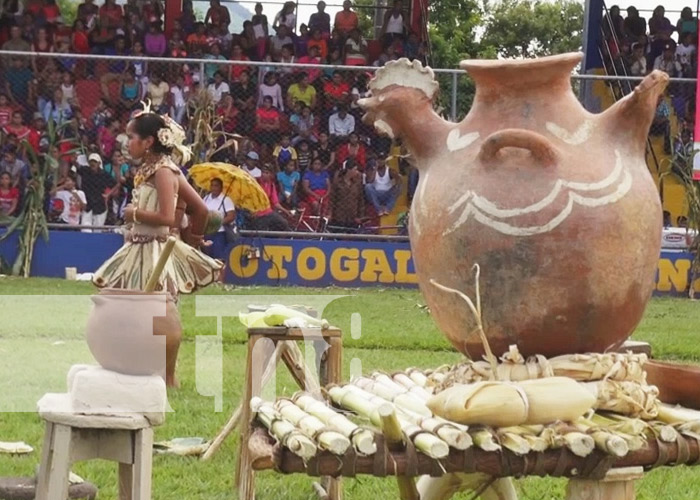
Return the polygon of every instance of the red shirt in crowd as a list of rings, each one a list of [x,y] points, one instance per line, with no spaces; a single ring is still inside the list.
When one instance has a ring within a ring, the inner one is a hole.
[[[307,43],[307,52],[311,47],[316,46],[319,51],[318,53],[321,59],[325,59],[328,54],[328,48],[326,40],[322,39],[316,40],[311,38]]]
[[[262,123],[268,123],[272,124],[279,118],[280,114],[277,108],[272,107],[267,109],[261,107],[257,109],[256,113]]]
[[[244,65],[231,65],[230,74],[230,79],[233,83],[233,81],[239,81],[241,73],[245,71],[249,71],[251,67]],[[240,56],[242,57],[237,58],[231,57],[230,61],[250,61],[250,58],[244,55]]]
[[[110,26],[115,27],[120,23],[123,17],[123,12],[121,6],[115,4],[111,6],[104,4],[99,9],[99,14],[100,18],[107,20]]]
[[[321,74],[321,70],[314,68],[304,68],[299,71],[305,71],[308,75],[310,82],[314,82]],[[298,61],[299,64],[321,64],[321,58],[317,57],[313,58],[307,55],[299,58]]]
[[[267,215],[273,212],[273,207],[279,205],[279,201],[276,184],[274,181],[262,180],[258,180],[260,185],[267,196],[270,202],[270,207],[267,208],[256,213],[256,216],[262,216]]]
[[[55,4],[51,5],[43,5],[43,13],[44,17],[48,23],[55,23],[61,15],[58,5]]]
[[[349,84],[343,81],[338,86],[332,81],[330,81],[325,83],[323,88],[325,95],[331,98],[326,100],[328,108],[332,108],[337,101],[342,101],[350,92],[350,88]]]
[[[89,41],[88,37],[86,33],[82,31],[76,31],[71,35],[72,41],[72,45],[75,51],[80,54],[88,54],[90,51]]]
[[[10,215],[9,211],[10,211],[14,202],[19,200],[19,190],[15,187],[10,187],[7,191],[3,191],[0,187],[0,214],[5,215]]]
[[[337,164],[342,165],[345,160],[349,158],[353,158],[357,162],[360,167],[360,170],[364,170],[366,163],[366,151],[364,146],[359,143],[353,148],[348,142],[339,147],[336,156]]]
[[[12,125],[8,125],[3,128],[5,134],[11,134],[16,136],[20,140],[27,139],[30,133],[30,129],[26,125],[22,125],[18,127]]]

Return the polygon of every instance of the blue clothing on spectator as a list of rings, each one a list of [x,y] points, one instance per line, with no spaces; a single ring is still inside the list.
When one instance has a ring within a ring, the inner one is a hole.
[[[277,174],[277,179],[283,187],[285,192],[293,192],[295,184],[299,181],[300,177],[299,172],[295,171],[288,174],[286,171],[282,171]]]
[[[23,105],[28,101],[29,91],[29,85],[33,77],[32,70],[27,67],[19,68],[13,68],[7,72],[5,77],[9,85],[12,95],[17,102]]]
[[[106,47],[104,50],[104,55],[117,56],[113,59],[110,59],[109,70],[110,73],[118,73],[120,74],[124,72],[126,68],[126,61],[118,57],[123,56],[129,55],[124,53],[120,54],[117,53],[115,48],[111,47]]]
[[[323,170],[319,172],[315,172],[308,170],[310,171],[305,172],[303,179],[309,181],[309,187],[310,191],[323,190],[327,189],[327,183],[329,179],[329,175],[327,171]]]

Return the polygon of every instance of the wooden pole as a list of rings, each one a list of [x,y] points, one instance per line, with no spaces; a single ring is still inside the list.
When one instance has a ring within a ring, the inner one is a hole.
[[[171,235],[166,242],[153,270],[151,275],[148,280],[146,285],[144,291],[148,293],[153,292],[156,288],[159,282],[163,270],[171,254],[177,239]]]

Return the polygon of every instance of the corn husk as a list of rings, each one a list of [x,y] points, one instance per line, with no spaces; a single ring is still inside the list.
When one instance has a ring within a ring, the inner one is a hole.
[[[582,383],[582,385],[596,397],[595,409],[609,411],[632,417],[639,417],[649,420],[657,417],[659,402],[658,398],[659,392],[657,387],[632,381],[601,380],[603,381]]]
[[[570,421],[577,419],[592,408],[595,398],[575,381],[562,377],[549,377],[551,378],[533,380],[516,383],[492,382],[480,382],[473,384],[453,386],[432,397],[428,402],[428,407],[437,415],[452,421],[465,424],[480,424],[498,427],[506,427],[527,424],[543,424],[559,420]]]
[[[295,395],[293,400],[299,408],[321,420],[327,426],[331,428],[350,439],[356,451],[362,455],[370,455],[376,452],[377,449],[373,434],[370,430],[361,428],[341,414],[337,413],[332,409],[322,402],[317,400],[308,394],[302,392]]]
[[[263,423],[273,437],[274,437],[293,453],[306,461],[316,455],[317,448],[313,440],[305,435],[290,422],[282,417],[275,409],[271,403],[265,402],[257,396],[250,400],[251,410],[257,415],[257,419]]]
[[[338,432],[328,429],[324,423],[316,417],[307,413],[294,404],[291,400],[281,399],[275,403],[275,409],[279,412],[282,417],[286,419],[299,428],[301,432],[314,439],[321,449],[327,450],[336,455],[343,455],[351,445],[349,439]]]
[[[556,376],[568,377],[580,381],[589,381],[607,379],[618,381],[633,381],[642,384],[646,384],[646,376],[643,367],[647,360],[647,355],[630,353],[580,354],[563,355],[548,359],[540,355],[530,357],[526,361],[514,345],[501,358],[494,375],[490,363],[483,360],[465,362],[448,369],[441,368],[434,371],[428,376],[425,386],[434,386],[437,392],[456,384],[465,384],[488,380],[521,381]]]

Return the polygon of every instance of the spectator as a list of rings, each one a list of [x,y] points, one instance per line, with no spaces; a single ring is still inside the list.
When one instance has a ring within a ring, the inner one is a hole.
[[[292,66],[296,61],[293,50],[293,45],[290,44],[283,47],[278,59],[274,61],[285,64],[285,66],[278,68],[279,80],[280,85],[286,88],[291,84],[293,77],[294,70]]]
[[[228,8],[221,5],[220,0],[211,0],[209,9],[207,11],[204,22],[206,24],[210,24],[217,27],[226,28],[230,25],[230,14]]]
[[[43,110],[43,118],[47,123],[52,122],[58,127],[59,127],[68,122],[73,116],[72,109],[68,104],[64,102],[62,89],[58,88],[53,92],[53,99],[46,104]]]
[[[135,78],[141,83],[142,95],[146,90],[149,82],[148,73],[148,62],[147,64],[146,56],[143,51],[144,49],[143,44],[137,40],[132,44],[132,57],[141,57],[142,59],[135,61],[130,61],[130,67],[133,69]]]
[[[316,89],[309,84],[309,77],[307,73],[303,72],[297,75],[297,83],[291,85],[288,90],[287,94],[288,100],[288,105],[291,109],[294,103],[299,102],[310,108],[314,108],[316,105]]]
[[[12,119],[11,123],[3,128],[3,132],[8,136],[14,136],[17,141],[22,141],[28,138],[30,131],[29,127],[24,124],[23,121],[22,112],[18,111],[14,111],[12,115]]]
[[[195,23],[195,32],[190,34],[186,39],[189,52],[194,56],[200,57],[206,52],[209,43],[206,33],[206,27],[204,23]]]
[[[10,175],[13,186],[17,187],[24,184],[29,177],[29,166],[17,155],[18,149],[16,145],[9,145],[4,148],[3,158],[0,164],[0,172],[6,172]]]
[[[60,189],[55,193],[55,198],[61,200],[63,208],[57,222],[67,224],[72,226],[76,226],[80,225],[81,217],[81,213],[85,208],[87,200],[84,192],[76,188],[76,184],[74,176],[70,175],[66,177]]]
[[[353,132],[349,136],[348,142],[341,145],[336,154],[337,163],[341,165],[349,158],[353,159],[358,166],[360,170],[364,171],[366,164],[366,158],[367,154],[365,146],[359,141],[359,137],[357,133]]]
[[[77,10],[77,19],[83,23],[83,25],[92,29],[96,23],[96,19],[98,15],[99,8],[95,5],[93,0],[84,0],[83,3],[79,4]]]
[[[230,66],[230,82],[234,83],[239,81],[240,74],[245,71],[249,71],[249,66],[244,65],[240,64],[235,64]],[[230,60],[233,61],[250,61],[250,58],[244,54],[242,46],[238,42],[232,46],[232,54]]]
[[[75,21],[71,35],[71,46],[76,53],[81,54],[90,54],[90,44],[87,30],[86,30],[84,22],[80,19]]]
[[[328,45],[326,40],[322,37],[322,33],[319,29],[315,29],[310,33],[312,33],[311,38],[307,43],[307,51],[309,57],[318,57],[324,61],[327,59],[328,53]],[[311,51],[316,48],[316,52],[314,55]],[[300,63],[302,62],[300,58]]]
[[[367,60],[368,48],[367,43],[362,36],[359,29],[353,29],[350,33],[350,35],[345,44],[345,64],[351,66],[361,66],[367,64]]]
[[[676,58],[681,66],[682,77],[695,77],[694,72],[694,65],[695,61],[696,47],[693,43],[694,34],[688,32],[683,32],[680,36],[681,43],[676,47]]]
[[[380,38],[382,38],[385,46],[390,45],[396,39],[405,40],[405,34],[409,31],[408,27],[407,18],[403,11],[402,0],[394,0],[392,9],[385,12],[383,24],[380,34]],[[621,28],[622,19],[620,16],[620,26]],[[619,17],[619,7],[617,11]]]
[[[147,86],[146,96],[150,99],[152,107],[157,113],[166,113],[168,109],[167,106],[166,99],[169,93],[170,88],[167,82],[164,81],[163,75],[154,70],[151,74],[150,80]]]
[[[130,167],[119,149],[113,148],[109,163],[104,165],[104,171],[108,174],[115,180],[117,184],[122,185],[125,180]]]
[[[297,166],[297,153],[294,147],[291,144],[289,135],[283,135],[281,139],[280,144],[275,147],[272,154],[276,161],[278,166],[291,162],[294,163],[295,167]]]
[[[105,158],[111,158],[117,146],[116,138],[120,131],[121,126],[119,120],[115,118],[112,118],[106,127],[103,127],[98,130],[97,139],[98,150],[101,156]]]
[[[337,30],[342,37],[347,37],[351,31],[359,27],[359,21],[356,13],[351,10],[352,4],[350,0],[345,0],[343,3],[343,10],[338,12],[335,17],[334,24],[334,29]]]
[[[425,57],[426,51],[425,44],[419,40],[418,35],[413,31],[409,33],[408,39],[404,45],[404,55],[412,61],[416,59],[420,61],[424,64],[426,63]]]
[[[100,27],[107,29],[117,29],[123,20],[123,11],[121,6],[116,3],[116,0],[105,0],[104,5],[98,9]]]
[[[258,179],[261,177],[262,173],[258,166],[259,160],[259,155],[254,151],[249,151],[246,156],[243,163],[243,169],[256,179]]]
[[[78,170],[81,180],[80,185],[85,194],[86,202],[80,223],[84,226],[101,226],[105,224],[107,213],[107,206],[112,188],[116,185],[116,181],[102,169],[102,160],[99,154],[93,153],[88,157],[89,167],[80,167]],[[83,232],[92,232],[92,230],[88,229]]]
[[[320,158],[312,160],[311,169],[306,171],[302,178],[302,189],[304,200],[311,208],[312,212],[316,215],[324,213],[328,203],[328,195],[331,189],[330,176],[327,170],[324,170]]]
[[[621,42],[624,37],[624,20],[621,15],[619,6],[614,5],[609,8],[608,12],[604,17],[602,23],[602,29],[606,39],[611,39],[613,38]]]
[[[639,13],[636,7],[631,6],[627,8],[627,16],[623,23],[624,36],[630,41],[635,42],[640,42],[640,39],[646,35],[647,24],[645,19],[639,16]]]
[[[11,123],[13,108],[9,104],[9,100],[6,94],[0,93],[0,128],[4,128],[6,126]]]
[[[270,201],[270,207],[253,214],[251,221],[252,229],[262,231],[290,231],[289,225],[281,213],[291,216],[287,209],[280,204],[275,177],[270,168],[267,166],[263,167],[261,177],[257,180]]]
[[[379,67],[383,66],[390,61],[397,60],[398,58],[396,54],[395,44],[394,45],[394,41],[386,46],[384,50],[377,60],[375,61],[373,65]]]
[[[381,159],[376,159],[376,166],[370,166],[367,171],[366,177],[365,192],[367,196],[377,212],[378,216],[388,215],[392,211],[398,196],[400,188],[396,181],[396,174],[386,164],[385,160]]]
[[[44,4],[42,9],[42,13],[43,17],[47,23],[51,27],[49,28],[55,29],[57,25],[62,24],[63,20],[61,16],[60,10],[55,0],[44,0]]]
[[[49,53],[54,52],[54,47],[49,39],[47,29],[45,28],[39,28],[36,32],[32,46],[32,53]],[[32,56],[31,62],[34,73],[38,73],[48,59],[45,57]]]
[[[166,38],[161,28],[161,21],[156,21],[149,24],[149,29],[144,38],[145,51],[148,56],[153,57],[163,57],[166,53],[168,47]]]
[[[142,84],[136,79],[134,70],[130,67],[124,74],[121,81],[119,96],[119,107],[122,112],[130,112],[136,110],[139,105],[142,93]]]
[[[309,147],[309,141],[304,140],[299,142],[297,148],[297,166],[300,172],[305,172],[309,168],[311,163],[313,159],[313,153]]]
[[[186,103],[189,98],[190,89],[185,85],[183,75],[178,75],[175,83],[170,87],[171,99],[170,115],[178,124],[183,125],[184,120],[187,109]]]
[[[12,51],[31,52],[32,48],[28,42],[22,38],[22,32],[20,26],[15,25],[10,28],[10,39],[5,42],[2,46],[2,51]]]
[[[255,125],[256,93],[255,87],[250,81],[250,75],[248,71],[242,71],[239,75],[239,81],[233,83],[232,90],[236,105],[240,111],[237,129],[238,133],[245,136],[250,135]]]
[[[104,97],[110,99],[110,90],[109,85],[115,81],[119,81],[128,66],[127,62],[121,57],[129,55],[126,46],[126,41],[123,35],[115,38],[114,47],[108,46],[103,49],[105,55],[113,56],[110,60],[108,67],[108,72],[100,78],[102,92]]]
[[[0,218],[14,216],[19,202],[20,194],[18,189],[13,185],[10,173],[6,171],[2,171],[0,174]]]
[[[671,154],[670,134],[670,116],[671,114],[670,109],[664,95],[660,95],[658,99],[657,109],[650,129],[650,135],[660,135],[664,137],[664,152],[667,154]]]
[[[308,28],[306,24],[302,23],[299,28],[300,33],[294,40],[294,54],[297,56],[302,57],[307,55],[307,51],[308,43],[310,40],[310,34]]]
[[[333,72],[331,81],[325,83],[323,90],[327,112],[332,113],[332,111],[347,103],[349,99],[350,89],[349,85],[343,79],[342,74],[336,70]]]
[[[675,48],[672,44],[668,43],[663,48],[663,53],[656,58],[654,62],[654,69],[666,72],[671,78],[680,77],[682,74],[681,64],[676,59],[675,52]]]
[[[298,64],[314,64],[318,65],[323,64],[321,57],[318,56],[318,46],[314,45],[310,47],[309,46],[307,55],[304,56],[298,59]],[[314,68],[306,68],[305,71],[308,76],[308,80],[313,86],[318,80],[321,75],[321,70]]]
[[[273,60],[279,60],[281,57],[282,48],[288,45],[293,45],[293,41],[289,34],[290,32],[288,28],[285,24],[281,24],[277,29],[276,35],[270,38],[270,55]]]
[[[277,82],[277,74],[273,71],[266,73],[264,83],[259,86],[258,101],[258,107],[262,105],[265,98],[271,98],[272,106],[284,112],[284,104],[281,87]]]
[[[685,7],[682,11],[679,19],[676,25],[676,30],[679,34],[688,33],[692,35],[693,39],[697,38],[698,21],[697,17],[693,17],[693,10],[689,7]]]
[[[219,64],[209,63],[204,65],[205,78],[206,78],[208,82],[212,82],[214,79],[214,74],[217,72],[224,73],[224,66]],[[219,44],[215,43],[209,47],[209,53],[203,57],[208,60],[222,61],[226,61],[226,59],[221,53],[221,48]]]
[[[681,133],[679,138],[675,140],[673,149],[672,172],[682,179],[692,176],[692,161],[694,150],[694,144],[690,130],[684,129]]]
[[[288,1],[284,3],[282,10],[275,16],[273,23],[273,29],[278,30],[282,26],[286,26],[288,30],[288,33],[294,33],[296,29],[296,16],[294,12],[296,5],[295,1]]]
[[[34,76],[31,69],[19,58],[12,58],[11,70],[5,74],[6,84],[6,93],[13,105],[18,108],[27,108],[29,105],[30,85]]]
[[[335,166],[335,152],[330,143],[329,136],[326,132],[321,132],[319,135],[319,142],[314,152],[314,159],[318,158],[321,160],[323,169],[330,170]]]
[[[312,14],[311,15],[308,23],[308,27],[312,34],[313,37],[314,31],[318,31],[319,35],[328,38],[330,35],[331,30],[330,25],[330,18],[329,14],[325,12],[326,3],[322,0],[317,3],[317,12]]]
[[[233,134],[235,132],[237,125],[237,118],[239,111],[235,105],[234,99],[231,94],[225,94],[219,103],[216,111],[217,115],[221,117],[221,120],[223,131],[229,134]]]
[[[649,34],[653,36],[663,32],[672,32],[674,29],[669,19],[665,17],[665,8],[659,4],[654,10],[652,16],[649,21],[648,25],[649,29]]]
[[[225,94],[230,94],[230,88],[228,84],[224,81],[224,77],[221,71],[217,71],[214,73],[213,82],[208,86],[208,90],[213,102],[216,106],[223,98]]]
[[[253,59],[257,59],[257,40],[255,34],[255,30],[251,21],[247,20],[243,22],[243,29],[237,38],[236,44],[238,44],[241,48],[241,53],[250,60]]]
[[[364,194],[362,180],[362,175],[359,171],[355,162],[351,159],[348,159],[335,175],[332,186],[330,200],[330,225],[342,230],[355,229],[362,223],[365,212]]]
[[[281,203],[289,208],[295,208],[297,204],[297,198],[296,193],[298,184],[301,177],[293,162],[287,162],[284,166],[281,171],[277,173],[277,179],[279,186],[279,192]]]
[[[170,38],[168,42],[168,48],[170,56],[174,58],[185,58],[188,56],[187,47],[185,42],[180,32],[181,31],[173,31]]]
[[[207,238],[213,241],[215,245],[223,247],[226,243],[225,232],[225,226],[232,224],[235,221],[236,215],[235,205],[229,196],[223,192],[223,184],[220,178],[213,178],[210,183],[210,190],[203,200],[208,210],[219,213],[222,219],[222,223],[216,234],[207,236]]]
[[[69,106],[79,106],[75,86],[75,79],[72,73],[68,71],[64,71],[62,75],[62,82],[60,88],[62,92],[63,96],[63,104]]]
[[[251,20],[256,41],[257,41],[257,60],[263,60],[266,52],[266,48],[269,34],[269,30],[267,17],[263,13],[263,8],[262,4],[258,2],[255,6],[255,14]]]
[[[346,141],[355,130],[355,120],[353,116],[347,113],[347,108],[343,105],[338,107],[338,111],[329,117],[329,134],[331,142],[336,145]]]
[[[640,43],[634,43],[632,46],[632,53],[629,65],[630,73],[631,76],[644,77],[647,73],[647,62],[644,53],[645,46]]]
[[[303,104],[299,104],[299,112],[292,115],[290,122],[294,135],[291,144],[296,146],[299,142],[306,142],[310,141],[314,143],[318,141],[314,132],[315,122],[315,118],[309,107]]]

